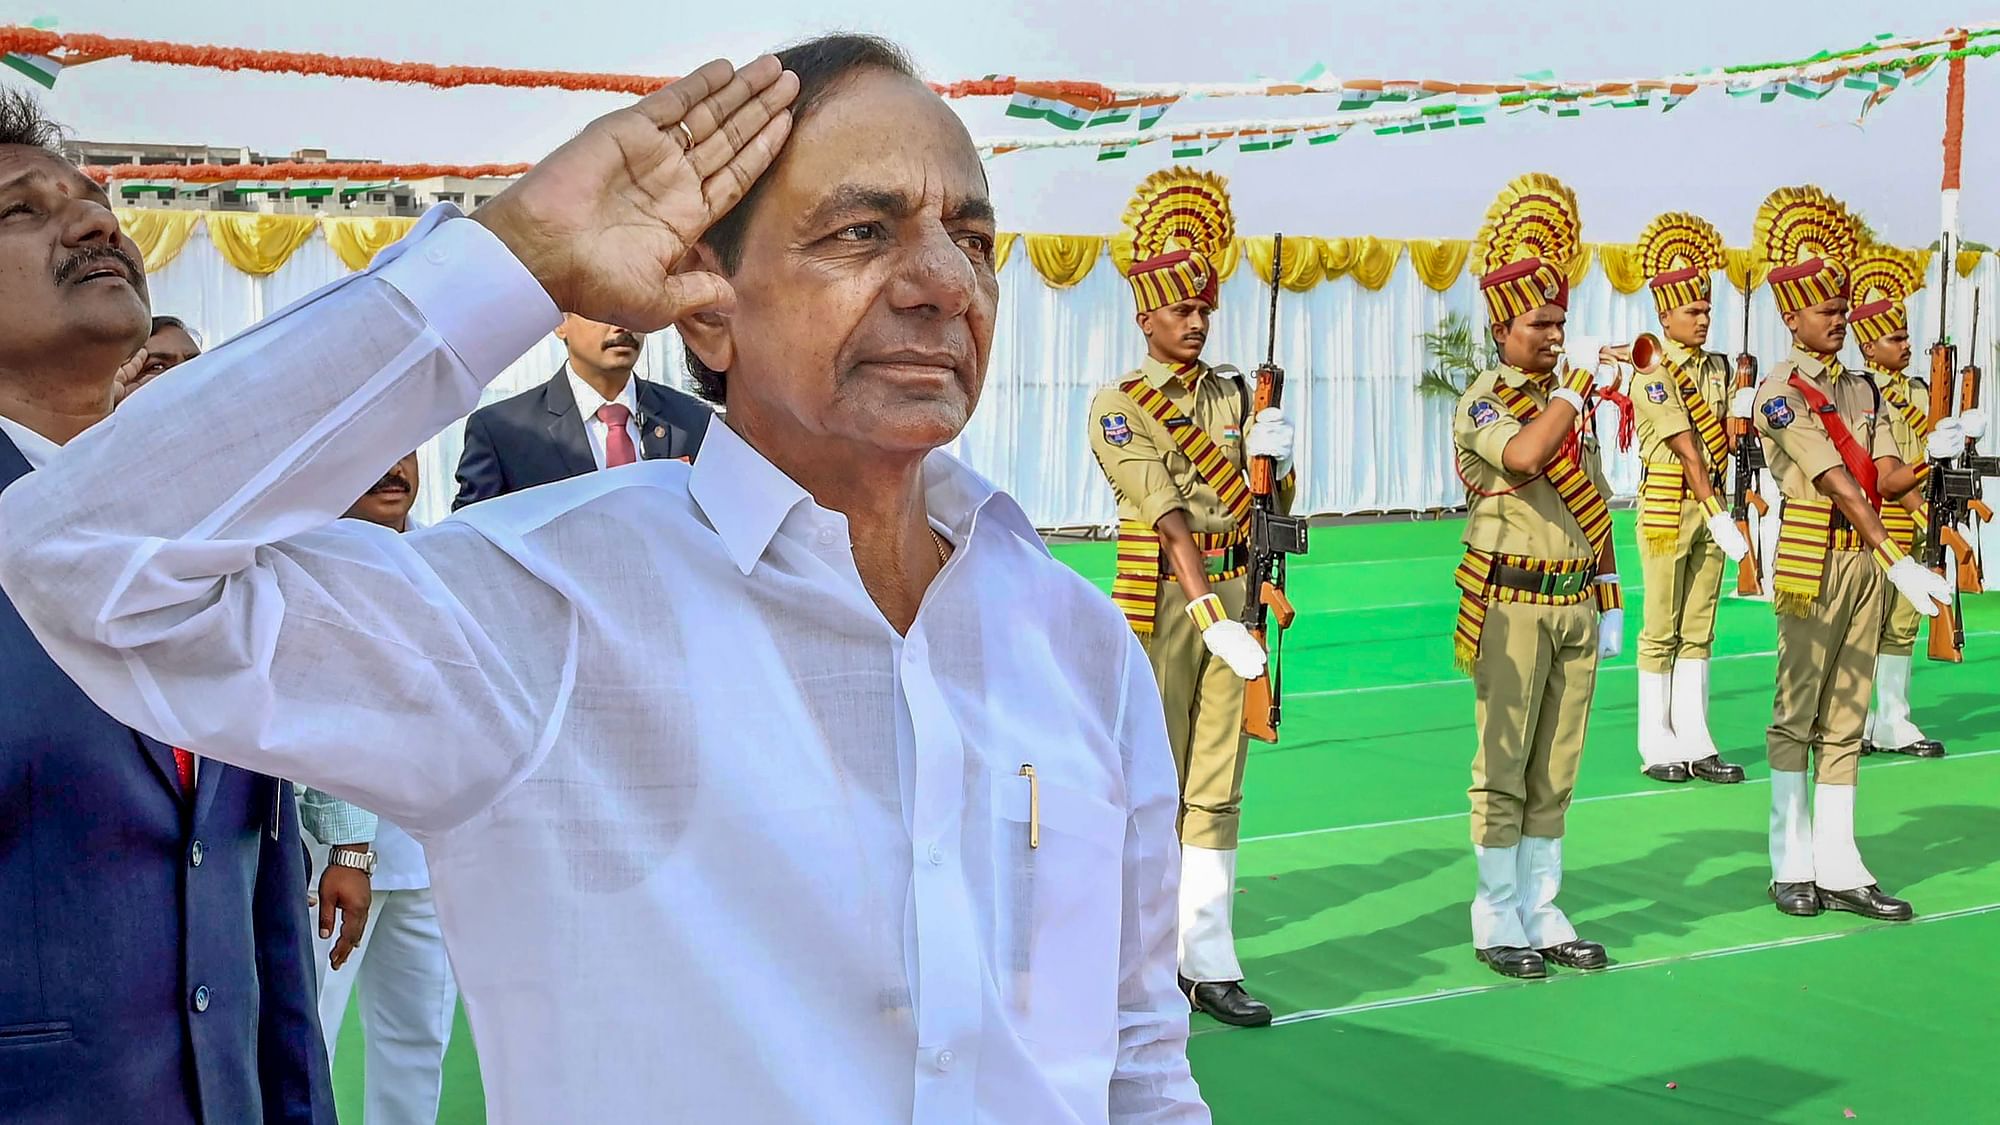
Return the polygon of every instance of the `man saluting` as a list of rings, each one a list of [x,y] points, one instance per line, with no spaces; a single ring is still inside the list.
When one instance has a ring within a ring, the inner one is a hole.
[[[1050,558],[1019,506],[944,453],[978,402],[993,334],[995,221],[979,156],[959,120],[887,43],[834,36],[735,69],[720,61],[595,122],[468,220],[440,208],[373,266],[192,362],[0,498],[0,579],[60,661],[116,716],[226,760],[296,779],[389,817],[424,843],[437,905],[481,1053],[493,1121],[1207,1121],[1184,1056],[1187,1015],[1172,978],[1174,788],[1157,697],[1139,645],[1094,588]],[[557,324],[560,310],[646,332],[673,322],[728,404],[694,465],[650,460],[491,500],[409,535],[337,517],[394,460],[472,408],[483,385]]]

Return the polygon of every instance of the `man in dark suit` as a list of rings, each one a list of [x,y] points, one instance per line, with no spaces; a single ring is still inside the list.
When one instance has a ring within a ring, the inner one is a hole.
[[[317,1022],[300,837],[290,784],[193,756],[140,735],[97,707],[46,654],[5,596],[0,598],[0,907],[0,1118],[10,1123],[137,1122],[159,1123],[334,1122],[330,1082]],[[114,373],[147,338],[150,322],[141,253],[121,231],[106,194],[55,151],[56,130],[23,95],[0,92],[0,309],[0,490],[34,470],[110,411]]]
[[[640,459],[693,459],[713,411],[700,400],[666,386],[637,378],[633,371],[644,345],[644,334],[570,315],[555,332],[565,344],[569,361],[546,384],[476,410],[467,420],[453,510],[477,501]]]

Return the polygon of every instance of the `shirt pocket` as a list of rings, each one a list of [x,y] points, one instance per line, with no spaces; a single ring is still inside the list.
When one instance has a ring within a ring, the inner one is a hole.
[[[1124,812],[1101,798],[1039,776],[1000,773],[992,779],[997,838],[993,850],[999,903],[998,982],[1013,1026],[1023,1038],[1043,1046],[1071,1050],[1096,1048],[1115,1042],[1123,912],[1123,856],[1126,821]]]

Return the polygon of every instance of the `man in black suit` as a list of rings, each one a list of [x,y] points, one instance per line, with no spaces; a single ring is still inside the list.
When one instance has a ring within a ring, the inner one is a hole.
[[[476,410],[467,421],[453,510],[481,500],[641,459],[693,459],[713,411],[697,399],[665,386],[637,378],[633,372],[644,344],[644,334],[569,314],[556,332],[568,351],[569,361],[546,384]]]
[[[94,704],[29,632],[10,599],[0,594],[0,1002],[0,1118],[10,1123],[144,1122],[162,1125],[332,1124],[334,1107],[316,1011],[300,832],[290,783],[213,761],[142,735]],[[60,155],[55,126],[24,96],[0,92],[0,310],[0,490],[38,470],[112,409],[114,372],[140,349],[151,325],[142,255],[120,228],[107,194]]]

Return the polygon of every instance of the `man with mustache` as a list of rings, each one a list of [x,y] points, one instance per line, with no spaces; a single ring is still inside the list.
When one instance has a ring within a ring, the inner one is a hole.
[[[1174,786],[1156,690],[1138,642],[1096,588],[1050,556],[1022,509],[946,452],[977,404],[994,338],[996,220],[978,150],[957,116],[892,44],[835,34],[735,68],[720,59],[589,125],[468,219],[440,206],[370,266],[210,352],[0,497],[0,582],[66,665],[118,714],[391,816],[424,844],[440,918],[479,1049],[491,1122],[687,1121],[1203,1123],[1210,1119],[1186,1064],[1187,1013],[1172,980]],[[560,310],[652,332],[676,324],[701,381],[728,404],[693,464],[650,460],[469,506],[441,524],[400,535],[336,518],[395,459],[471,410],[484,386],[559,323]]]
[[[315,866],[321,871],[316,909],[320,1019],[331,1064],[351,997],[357,989],[366,1049],[365,1122],[427,1122],[436,1119],[442,1086],[442,1069],[458,997],[445,952],[421,846],[395,823],[312,787],[300,786],[299,803]],[[400,534],[411,529],[410,515],[420,480],[417,453],[404,457],[343,514]]]
[[[1953,597],[1949,583],[1911,558],[1885,527],[1881,511],[1921,484],[1920,469],[1904,462],[1877,387],[1837,359],[1847,335],[1851,272],[1859,242],[1855,220],[1839,201],[1811,186],[1777,189],[1761,205],[1755,224],[1760,255],[1771,267],[1767,281],[1795,346],[1752,393],[1753,420],[1783,501],[1773,592],[1778,638],[1776,690],[1766,749],[1771,772],[1769,895],[1779,912],[1804,917],[1835,909],[1881,920],[1911,920],[1913,905],[1884,892],[1860,856],[1854,830],[1858,765],[1890,588],[1919,614],[1933,616]],[[1933,456],[1956,457],[1966,441],[1957,419],[1942,419],[1926,441]]]
[[[1291,462],[1292,427],[1275,408],[1250,419],[1250,393],[1239,370],[1200,361],[1218,298],[1217,258],[1231,247],[1235,229],[1222,179],[1178,168],[1149,177],[1139,188],[1125,216],[1135,241],[1130,280],[1148,353],[1143,365],[1097,393],[1090,408],[1092,450],[1119,501],[1118,571],[1112,595],[1143,642],[1165,707],[1168,736],[1181,786],[1180,984],[1192,1007],[1236,1026],[1268,1026],[1272,1010],[1245,990],[1233,938],[1234,877],[1247,743],[1242,724],[1244,683],[1264,674],[1265,652],[1239,619],[1246,596],[1247,545],[1251,505],[1244,472],[1249,456],[1277,458],[1278,502],[1288,510],[1295,491]]]
[[[1610,963],[1604,946],[1581,938],[1560,906],[1566,817],[1580,765],[1599,663],[1621,652],[1624,616],[1598,439],[1586,426],[1592,367],[1561,368],[1570,293],[1566,269],[1580,251],[1580,216],[1573,191],[1551,176],[1532,172],[1508,184],[1488,212],[1472,253],[1501,366],[1478,375],[1458,402],[1453,429],[1457,472],[1468,490],[1465,553],[1454,579],[1462,593],[1454,636],[1454,662],[1473,677],[1478,743],[1472,766],[1471,831],[1477,874],[1470,919],[1476,957],[1502,976],[1544,978],[1550,963],[1577,970],[1599,970]]]
[[[0,1003],[0,1118],[29,1125],[93,1121],[212,1123],[333,1121],[333,1102],[314,1008],[309,939],[298,904],[305,893],[297,818],[289,784],[179,748],[204,746],[198,738],[155,740],[93,703],[24,624],[10,593],[0,609]],[[147,337],[150,312],[139,250],[121,230],[104,190],[61,157],[57,130],[23,94],[0,92],[0,396],[0,490],[55,470],[79,435],[122,429],[112,409],[115,373]],[[186,474],[201,474],[200,456],[231,441],[232,428],[218,427],[193,442]],[[81,514],[93,500],[77,495],[57,502],[62,512]],[[103,488],[129,493],[136,477]]]
[[[567,348],[568,362],[545,384],[476,410],[466,422],[453,510],[484,499],[640,459],[693,459],[713,411],[694,397],[635,375],[646,334],[569,314],[554,332]]]

